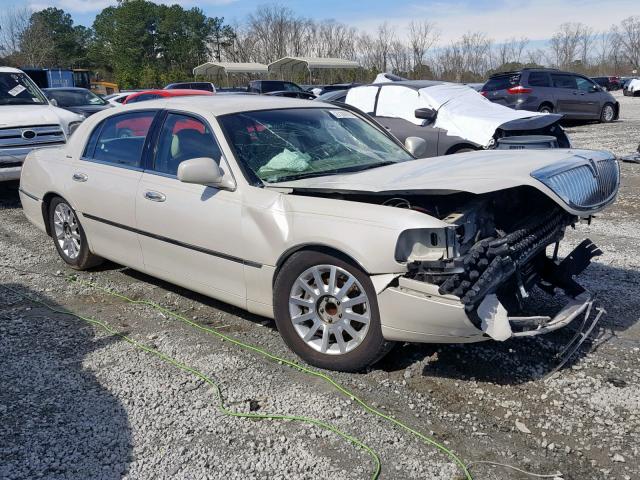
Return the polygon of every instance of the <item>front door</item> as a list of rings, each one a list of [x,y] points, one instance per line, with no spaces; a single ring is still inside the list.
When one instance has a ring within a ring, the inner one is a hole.
[[[222,169],[228,171],[217,142],[208,123],[201,119],[177,112],[168,112],[164,121],[158,137],[152,162],[142,176],[136,196],[136,206],[139,240],[142,248],[145,270],[152,274],[178,284],[236,305],[245,306],[244,264],[241,225],[241,198],[238,192],[223,190],[203,185],[182,183],[176,177],[178,166],[183,161],[200,157],[209,157],[221,162]]]
[[[599,118],[600,114],[600,99],[601,89],[596,83],[591,80],[584,77],[576,76],[577,89],[579,98],[579,103],[576,108],[586,117],[593,118]]]
[[[554,89],[553,92],[556,102],[556,107],[557,113],[561,113],[568,117],[581,117],[582,115],[578,107],[579,103],[579,98],[575,76],[570,74],[551,73],[551,78]]]
[[[142,264],[142,254],[135,230],[136,226],[135,207],[137,187],[142,175],[142,163],[149,130],[157,111],[140,111],[111,116],[96,126],[81,157],[73,160],[72,176],[68,191],[69,199],[78,211],[92,251],[96,254],[134,268],[140,268]]]

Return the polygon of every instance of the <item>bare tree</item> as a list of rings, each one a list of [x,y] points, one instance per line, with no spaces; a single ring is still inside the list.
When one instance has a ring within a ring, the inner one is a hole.
[[[34,67],[44,67],[49,64],[54,53],[54,45],[51,33],[49,29],[40,18],[36,18],[31,21],[26,29],[21,33],[19,41],[19,52],[15,54],[19,60],[18,61],[22,64]]]
[[[529,39],[525,37],[518,38],[512,37],[497,45],[496,47],[494,67],[499,67],[506,64],[513,63],[521,63],[527,46],[529,43]]]
[[[632,68],[636,70],[640,69],[640,16],[632,16],[623,20],[619,27],[614,27],[613,32],[618,46],[622,55]]]
[[[395,39],[390,45],[389,60],[393,73],[403,76],[408,75],[412,68],[412,56],[411,51],[406,44]]]
[[[381,71],[386,72],[388,69],[388,63],[391,46],[395,39],[395,32],[393,27],[386,22],[378,26],[375,42],[377,61]]]
[[[29,27],[30,19],[32,13],[30,9],[26,7],[11,7],[0,12],[0,55],[5,56],[13,55],[19,52],[20,48],[20,40],[24,31]]]
[[[421,71],[421,66],[426,65],[426,56],[430,49],[435,45],[439,38],[439,33],[436,28],[435,24],[426,20],[410,21],[408,29],[408,40],[409,46],[412,56],[412,64],[415,71]]]
[[[552,37],[550,41],[551,59],[554,65],[560,68],[566,68],[571,66],[577,58],[587,51],[584,47],[585,43],[585,35],[588,28],[580,23],[564,23],[560,25],[559,29]]]

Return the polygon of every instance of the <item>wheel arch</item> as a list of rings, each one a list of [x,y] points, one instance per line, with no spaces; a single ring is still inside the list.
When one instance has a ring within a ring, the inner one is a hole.
[[[271,285],[274,285],[282,267],[293,254],[304,251],[309,251],[323,253],[334,256],[360,269],[368,275],[369,274],[366,268],[357,260],[352,256],[334,247],[328,245],[317,243],[307,243],[291,247],[281,254],[276,263]]]
[[[551,108],[552,112],[556,112],[554,111],[556,110],[554,104],[550,101],[546,100],[546,101],[541,102],[539,106],[538,107],[538,111],[539,111],[545,106],[547,106]]]
[[[479,149],[476,145],[469,143],[459,143],[449,147],[449,149],[445,152],[445,156],[446,155],[454,154],[463,149],[468,149],[466,148],[478,151]]]

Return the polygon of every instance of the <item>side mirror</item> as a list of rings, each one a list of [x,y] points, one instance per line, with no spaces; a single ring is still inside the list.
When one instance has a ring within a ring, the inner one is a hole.
[[[590,93],[597,92],[602,90],[602,87],[596,85],[592,85],[589,90]]]
[[[177,176],[178,180],[184,183],[189,183],[212,186],[220,189],[231,190],[235,189],[235,184],[232,179],[226,176],[215,160],[207,157],[203,157],[186,160],[180,163],[178,167]]]
[[[404,143],[406,149],[414,156],[418,158],[422,157],[426,153],[427,147],[427,142],[423,139],[419,137],[407,137]]]
[[[55,107],[58,107],[58,103],[57,100],[52,98],[52,99],[49,100],[50,104]]]
[[[437,111],[431,108],[421,108],[415,110],[414,114],[416,118],[421,119],[432,121],[436,119],[437,115]]]

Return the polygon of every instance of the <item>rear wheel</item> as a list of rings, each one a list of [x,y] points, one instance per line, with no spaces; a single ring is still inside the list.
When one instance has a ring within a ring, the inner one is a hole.
[[[276,325],[285,342],[293,352],[308,363],[321,368],[351,372],[361,370],[374,363],[390,350],[392,343],[383,340],[376,295],[369,277],[360,269],[341,259],[319,252],[305,251],[296,253],[284,264],[276,280],[274,290],[274,304]]]
[[[548,104],[544,104],[540,106],[538,110],[541,113],[553,113],[553,106],[552,106]]]
[[[51,202],[49,206],[49,220],[50,230],[56,249],[63,260],[74,269],[81,270],[87,269],[96,265],[102,262],[101,258],[91,253],[88,246],[86,235],[79,221],[76,213],[70,205],[63,199],[59,197],[55,197]]]
[[[615,118],[615,109],[613,105],[609,103],[608,103],[604,105],[602,109],[600,118],[600,122],[604,123],[608,123],[612,122]]]

